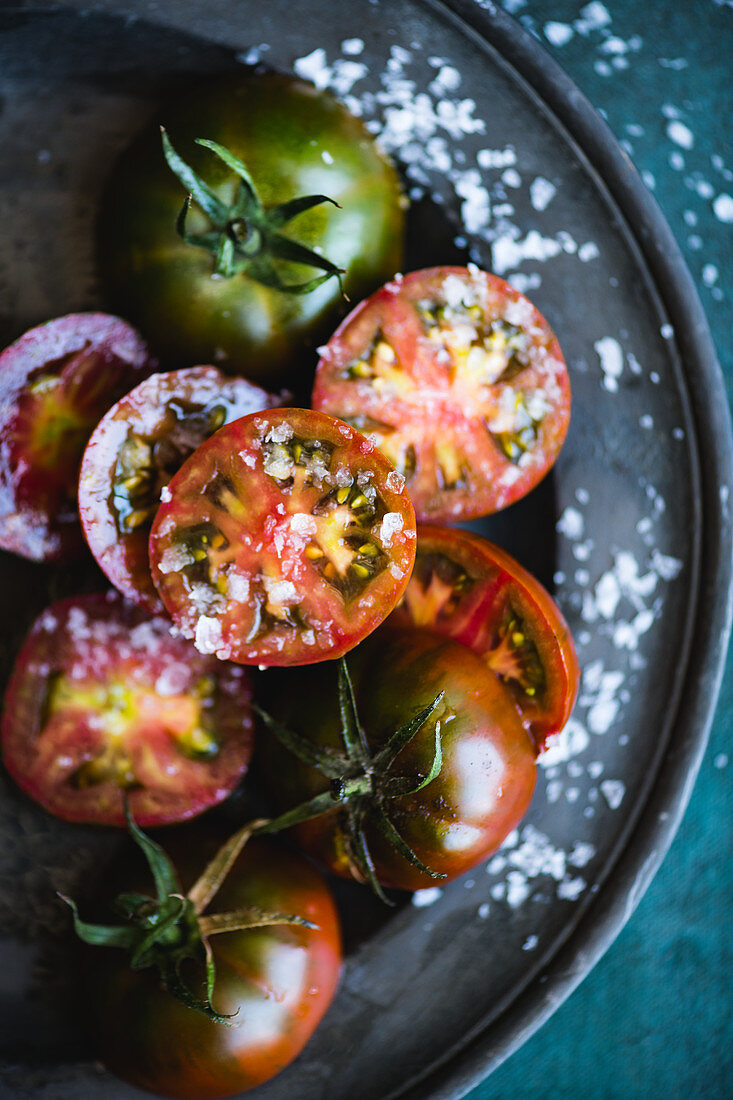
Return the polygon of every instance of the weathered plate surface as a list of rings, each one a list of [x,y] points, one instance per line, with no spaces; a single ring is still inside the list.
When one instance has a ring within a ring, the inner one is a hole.
[[[165,93],[191,78],[259,61],[329,85],[378,126],[413,192],[409,267],[471,259],[510,279],[529,294],[556,329],[571,369],[575,412],[567,445],[552,476],[523,503],[481,526],[553,587],[575,633],[584,672],[579,704],[564,737],[544,758],[537,793],[527,820],[489,865],[444,889],[386,913],[361,888],[339,887],[350,954],[338,1000],[301,1060],[255,1094],[263,1100],[319,1100],[457,1097],[527,1037],[589,970],[633,909],[671,840],[694,779],[714,704],[729,618],[731,532],[726,508],[730,480],[730,430],[714,354],[691,284],[664,221],[599,119],[531,39],[487,3],[453,0],[465,23],[435,1],[308,0],[295,11],[290,0],[210,0],[206,5],[72,0],[66,5],[26,2],[0,13],[1,132],[0,334],[8,341],[33,322],[101,303],[92,268],[93,219],[100,188],[113,157]],[[62,960],[69,924],[54,891],[72,889],[114,840],[52,821],[4,782],[0,814],[0,1000],[4,1048],[3,1095],[114,1100],[140,1095],[96,1068],[62,998],[74,972]],[[57,595],[100,586],[89,564],[62,573],[4,557],[2,561],[2,677],[34,613]]]

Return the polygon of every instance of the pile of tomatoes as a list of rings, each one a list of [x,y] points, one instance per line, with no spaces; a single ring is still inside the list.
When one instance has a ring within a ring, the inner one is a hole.
[[[327,94],[281,75],[255,73],[200,88],[164,110],[165,132],[149,126],[115,166],[100,212],[100,266],[110,305],[130,320],[100,313],[73,314],[30,330],[0,355],[0,547],[36,561],[62,561],[88,548],[113,590],[56,602],[37,619],[16,662],[5,698],[1,742],[6,768],[25,792],[59,818],[91,825],[129,826],[157,891],[148,897],[138,868],[115,904],[128,925],[74,923],[83,940],[130,949],[132,970],[113,953],[95,967],[89,996],[140,1024],[99,1034],[99,1053],[114,1073],[167,1096],[228,1096],[268,1079],[300,1052],[334,995],[340,962],[338,918],[325,881],[303,857],[257,835],[288,829],[300,847],[329,871],[367,884],[386,900],[388,888],[412,890],[454,878],[491,854],[525,814],[534,788],[537,756],[570,716],[579,671],[568,627],[549,593],[501,548],[448,523],[488,515],[527,494],[551,468],[566,436],[570,405],[568,376],[556,337],[533,305],[502,280],[474,268],[437,267],[400,276],[405,207],[397,173],[361,124]],[[257,740],[257,782],[269,792],[274,817],[247,824],[238,841],[221,847],[206,826],[170,860],[143,829],[193,819],[230,796],[248,769]],[[254,383],[305,390],[317,344],[331,333],[347,295],[359,302],[321,347],[309,409]],[[214,895],[230,912],[208,914]]]

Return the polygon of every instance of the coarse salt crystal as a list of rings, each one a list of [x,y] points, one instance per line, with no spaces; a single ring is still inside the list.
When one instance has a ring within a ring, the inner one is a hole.
[[[210,654],[215,653],[222,643],[222,629],[220,621],[213,617],[203,615],[197,620],[195,632],[194,643],[199,652],[203,654]]]
[[[227,576],[227,597],[234,602],[244,603],[249,599],[250,591],[250,582],[248,577],[236,572],[230,572]]]
[[[267,433],[265,437],[266,441],[277,442],[288,442],[293,436],[293,429],[291,425],[286,422],[273,425]]]
[[[291,516],[290,523],[291,530],[298,534],[313,535],[317,534],[317,524],[315,519],[312,515],[305,513],[296,513]]]
[[[166,574],[179,571],[189,565],[193,563],[194,559],[191,553],[182,545],[173,545],[166,548],[163,552],[158,567],[161,573]]]
[[[402,530],[404,526],[404,521],[401,514],[393,512],[388,512],[384,516],[379,527],[376,531],[376,535],[379,539],[384,547],[391,547],[393,536]]]

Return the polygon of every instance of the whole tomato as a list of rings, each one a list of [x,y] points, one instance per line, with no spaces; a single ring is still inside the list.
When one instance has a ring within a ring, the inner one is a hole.
[[[457,877],[490,855],[522,818],[532,797],[536,775],[536,750],[505,685],[476,655],[462,645],[421,630],[387,631],[383,628],[350,655],[347,674],[342,663],[338,693],[336,667],[331,663],[276,681],[270,711],[260,713],[271,734],[260,741],[264,770],[282,813],[270,826],[274,830],[294,823],[297,842],[334,873],[368,882],[380,894],[380,885],[413,890]]]
[[[180,918],[160,939],[162,953],[153,964],[134,969],[120,951],[92,949],[86,991],[99,1056],[105,1067],[124,1080],[163,1096],[210,1100],[239,1094],[275,1076],[298,1055],[316,1028],[334,996],[341,965],[340,929],[334,902],[322,875],[299,855],[268,839],[249,840],[215,893],[214,917],[207,917],[208,907],[193,922],[193,957],[196,953],[198,928],[206,935],[214,968],[213,988],[207,1001],[204,956],[185,958],[176,976],[164,957],[169,944],[185,953],[191,922],[190,912],[182,910]],[[139,926],[159,927],[171,905],[192,899],[200,911],[205,900],[195,879],[217,852],[220,836],[200,828],[179,830],[165,842],[173,862],[156,865],[157,902],[133,891],[150,889],[150,867],[146,870],[138,852],[127,853],[105,878],[107,890],[123,890],[115,905],[116,912],[137,908]],[[241,930],[211,932],[207,920],[253,921]],[[104,926],[85,924],[75,912],[76,931],[88,942],[100,942],[93,931]],[[139,833],[157,861],[162,849]],[[99,910],[108,920],[110,907]]]
[[[110,299],[151,338],[169,367],[205,361],[271,384],[303,376],[304,359],[344,312],[344,295],[357,302],[400,268],[405,207],[398,176],[362,123],[328,93],[284,74],[253,72],[211,82],[180,96],[161,111],[125,152],[114,169],[102,205],[99,223],[99,267]],[[168,166],[161,142],[160,124],[164,125],[175,155],[204,182],[206,214],[196,202],[196,191]],[[213,150],[196,144],[198,138],[219,145],[244,164],[248,182]],[[306,259],[303,250],[314,252],[344,273],[341,282]],[[179,218],[188,190],[195,193],[181,236]],[[283,207],[309,194],[320,201],[309,207]],[[252,190],[261,199],[261,212],[247,204]],[[273,215],[277,207],[276,223],[263,227],[260,214]],[[310,290],[302,287],[325,273],[326,281]],[[235,273],[221,274],[236,252]],[[296,245],[281,244],[283,235]]]

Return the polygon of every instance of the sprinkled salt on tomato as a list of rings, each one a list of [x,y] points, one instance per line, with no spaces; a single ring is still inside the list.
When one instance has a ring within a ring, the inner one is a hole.
[[[126,597],[151,612],[163,610],[151,578],[148,557],[148,536],[159,503],[169,501],[168,483],[173,474],[200,443],[227,422],[277,403],[277,399],[242,378],[228,378],[212,366],[200,366],[153,375],[122,398],[102,419],[89,440],[82,463],[79,481],[79,509],[85,535],[91,551],[108,578]]]
[[[56,816],[75,822],[124,825],[124,795],[135,820],[142,825],[160,825],[193,817],[229,796],[248,766],[252,743],[251,694],[245,669],[202,656],[188,641],[171,635],[169,621],[162,616],[150,617],[115,593],[64,599],[38,617],[18,658],[8,688],[1,726],[4,765],[22,789]]]
[[[505,281],[475,268],[440,268],[415,272],[389,284],[351,312],[322,351],[313,394],[313,406],[352,423],[380,448],[405,480],[420,520],[468,519],[497,511],[528,493],[551,468],[564,441],[569,421],[570,393],[567,371],[556,337],[536,308]]]
[[[84,547],[76,507],[76,494],[79,464],[87,440],[102,415],[125,392],[156,368],[147,346],[135,329],[115,316],[89,312],[62,316],[29,330],[0,354],[0,547],[39,562],[71,557]]]
[[[373,444],[352,427],[325,414],[302,409],[279,409],[244,417],[220,429],[189,458],[169,484],[170,500],[161,504],[151,532],[150,551],[153,578],[164,603],[179,628],[203,652],[246,664],[269,665],[303,664],[336,657],[352,648],[388,615],[404,591],[415,555],[414,513],[403,482]]]

